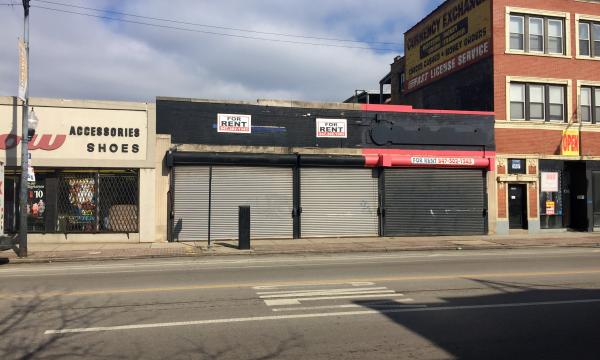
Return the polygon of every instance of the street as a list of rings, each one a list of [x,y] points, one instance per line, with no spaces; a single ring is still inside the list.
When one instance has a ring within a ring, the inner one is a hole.
[[[0,359],[13,359],[396,359],[600,359],[600,249],[586,248],[551,249],[408,252],[369,254],[204,257],[191,259],[156,259],[69,263],[0,265]]]

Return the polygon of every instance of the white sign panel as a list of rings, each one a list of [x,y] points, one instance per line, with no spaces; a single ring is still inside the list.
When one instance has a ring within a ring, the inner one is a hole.
[[[475,165],[475,160],[472,158],[458,158],[436,157],[411,157],[411,163],[417,165],[436,165],[473,166]]]
[[[39,124],[35,134],[28,144],[31,156],[35,161],[35,166],[45,166],[46,161],[83,161],[80,166],[85,166],[87,160],[117,160],[121,161],[146,160],[148,130],[146,111],[131,111],[96,109],[63,108],[43,107],[35,107],[35,112],[39,119]],[[21,134],[21,120],[13,120],[12,107],[0,105],[0,162],[8,156],[13,158],[20,154]]]
[[[18,82],[19,80],[18,93],[18,98],[25,101],[25,97],[26,91],[28,84],[28,78],[27,76],[28,72],[28,68],[26,52],[26,47],[23,41],[19,39],[18,47],[19,57],[19,75]]]
[[[218,114],[217,123],[217,131],[221,133],[238,133],[247,134],[251,133],[251,115],[231,114]]]
[[[31,166],[28,167],[27,177],[27,181],[30,182],[34,182],[36,181],[35,176],[34,168]]]
[[[316,138],[347,138],[347,119],[330,119],[316,118]]]
[[[542,172],[541,175],[541,191],[544,192],[558,192],[558,172]]]

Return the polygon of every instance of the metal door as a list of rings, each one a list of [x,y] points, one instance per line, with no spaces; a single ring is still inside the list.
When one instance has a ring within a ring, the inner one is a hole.
[[[211,239],[238,239],[238,206],[243,205],[249,205],[251,214],[251,239],[264,238],[293,238],[293,220],[292,216],[293,202],[293,174],[291,168],[275,167],[229,166],[213,166],[211,201]]]
[[[527,210],[526,189],[526,185],[522,184],[509,184],[509,196],[508,200],[509,208],[509,229],[527,229]]]
[[[421,235],[452,235],[485,234],[487,230],[487,210],[485,182],[485,171],[465,169],[426,169],[388,168],[384,170],[383,189],[383,231],[386,236]]]
[[[209,166],[178,166],[173,168],[173,213],[174,217],[172,227],[174,241],[188,241],[207,240],[208,236],[209,183]]]
[[[302,168],[300,173],[301,201],[301,237],[322,236],[378,236],[378,179],[373,174],[373,170],[364,168]]]

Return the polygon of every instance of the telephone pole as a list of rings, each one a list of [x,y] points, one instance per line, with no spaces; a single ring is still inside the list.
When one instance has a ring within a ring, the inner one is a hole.
[[[27,69],[26,68],[27,76],[26,74],[27,82],[22,111],[22,125],[21,148],[21,175],[19,203],[20,212],[19,231],[19,257],[27,257],[27,232],[28,220],[27,203],[29,156],[28,145],[28,135],[29,131],[28,127],[29,109],[29,7],[30,9],[29,0],[22,0],[24,11],[24,28],[23,39],[25,48]]]

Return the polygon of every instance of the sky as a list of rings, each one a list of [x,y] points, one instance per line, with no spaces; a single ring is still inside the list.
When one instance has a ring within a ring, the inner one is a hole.
[[[30,95],[34,97],[136,101],[154,102],[156,96],[238,100],[275,99],[317,101],[342,101],[353,95],[356,89],[378,89],[379,80],[387,73],[394,57],[403,53],[403,33],[442,2],[442,0],[136,0],[31,0],[30,21]],[[0,0],[0,4],[17,3],[17,6],[0,6],[0,95],[15,96],[17,91],[18,55],[17,43],[23,32],[23,9],[19,0]],[[122,13],[172,20],[168,22],[128,16]],[[337,46],[320,46],[288,42],[328,44]],[[131,23],[122,20],[154,24],[162,27]],[[346,41],[319,40],[315,38],[341,39]],[[263,33],[289,34],[295,37],[267,34]],[[272,41],[252,39],[248,37],[276,40]],[[101,11],[80,8],[93,8]]]

